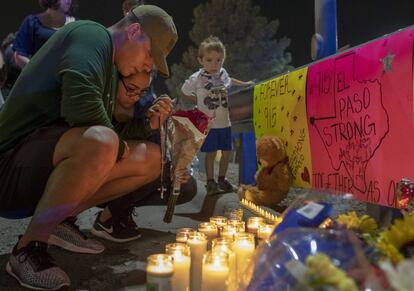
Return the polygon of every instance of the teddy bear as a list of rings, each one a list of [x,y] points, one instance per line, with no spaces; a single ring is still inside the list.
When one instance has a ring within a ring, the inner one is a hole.
[[[287,196],[292,180],[292,176],[288,164],[288,159],[283,142],[277,136],[263,136],[256,141],[256,150],[257,160],[262,167],[255,174],[256,186],[248,185],[242,185],[241,190],[241,196],[258,205],[261,205],[273,208],[277,207],[277,204]]]

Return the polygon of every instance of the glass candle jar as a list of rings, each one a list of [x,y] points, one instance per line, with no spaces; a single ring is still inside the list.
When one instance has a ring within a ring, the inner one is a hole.
[[[235,226],[237,228],[237,232],[245,232],[245,223],[246,222],[242,221],[231,219],[230,221],[229,219],[227,224],[230,225]]]
[[[217,226],[219,234],[220,236],[220,231],[221,231],[223,226],[227,224],[227,218],[223,216],[212,216],[214,217],[210,217],[209,221]]]
[[[221,231],[220,234],[221,237],[225,237],[229,239],[234,240],[234,236],[238,233],[237,228],[236,226],[230,225],[228,224],[223,226]]]
[[[265,219],[261,217],[250,217],[247,222],[247,231],[250,233],[257,234],[257,229],[258,231],[259,226],[265,224]]]
[[[188,238],[190,234],[196,232],[194,229],[190,228],[180,228],[182,229],[178,229],[176,236],[176,241],[182,243],[186,243]]]
[[[234,241],[233,248],[236,255],[237,273],[237,277],[239,281],[242,277],[244,272],[247,267],[251,262],[255,249],[255,238],[253,234],[249,233],[237,233]]]
[[[229,276],[229,290],[236,290],[237,282],[237,270],[236,257],[235,253],[233,249],[233,240],[229,240],[226,238],[221,237],[221,238],[214,239],[212,242],[212,251],[215,252],[219,251],[227,253],[229,257],[229,269],[230,267]]]
[[[273,224],[269,224],[265,223],[266,224],[260,224],[257,231],[257,237],[262,240],[268,240],[273,232],[275,226]]]
[[[168,255],[164,254],[155,254],[148,257],[147,260],[146,275],[147,273],[147,290],[153,290],[172,291],[172,277],[174,272],[173,261],[172,257]]]
[[[242,208],[227,208],[225,211],[225,216],[230,220],[235,220],[242,221],[244,213]]]
[[[190,251],[190,247],[183,243],[172,243],[166,245],[166,254],[171,256],[173,259],[174,273],[172,279],[172,291],[189,291],[190,285],[190,268],[191,262]]]
[[[230,272],[229,261],[229,257],[226,252],[218,251],[210,251],[205,254],[203,259],[202,276],[202,280],[201,291],[228,291],[229,283],[229,276]]]
[[[187,244],[190,248],[191,256],[190,279],[190,290],[201,290],[201,286],[202,266],[203,257],[207,250],[207,236],[204,234],[199,232],[195,232],[190,234],[187,241]]]
[[[205,234],[210,241],[218,236],[218,229],[216,224],[209,222],[203,222],[198,225],[198,231]]]

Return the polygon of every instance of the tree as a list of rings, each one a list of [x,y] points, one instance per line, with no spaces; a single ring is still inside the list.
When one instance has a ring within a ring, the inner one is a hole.
[[[288,65],[291,61],[291,54],[285,51],[290,44],[290,39],[284,37],[278,40],[275,36],[279,26],[279,20],[270,21],[265,17],[260,15],[260,7],[253,5],[250,0],[211,0],[194,8],[194,24],[189,36],[193,43],[183,55],[182,62],[171,67],[172,77],[165,82],[172,96],[181,96],[181,87],[185,79],[199,68],[197,57],[198,45],[207,37],[211,35],[219,37],[226,47],[226,58],[224,66],[231,76],[243,80],[264,80],[283,72],[292,68]]]

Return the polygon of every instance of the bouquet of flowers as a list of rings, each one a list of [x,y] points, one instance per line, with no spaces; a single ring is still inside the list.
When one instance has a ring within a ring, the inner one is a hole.
[[[326,290],[349,291],[358,291],[359,289],[356,284],[354,279],[347,274],[346,272],[334,265],[330,257],[323,253],[317,253],[317,254],[308,256],[305,261],[305,267],[304,272],[298,283],[295,287],[295,290],[307,291],[318,290]]]
[[[252,278],[244,289],[249,291],[280,290],[304,290],[308,291],[325,290],[377,290],[378,284],[365,258],[358,239],[352,232],[345,230],[306,228],[289,228],[279,234],[267,244],[258,249],[255,259],[255,263],[251,267]]]
[[[168,147],[170,151],[173,181],[172,186],[173,187],[168,202],[167,210],[164,217],[164,222],[171,222],[175,207],[180,191],[181,184],[180,179],[180,175],[185,172],[188,166],[204,142],[209,128],[210,118],[199,110],[194,109],[189,111],[180,110],[176,111],[167,121],[166,128],[166,134]]]
[[[378,230],[378,226],[375,220],[371,217],[365,214],[360,216],[354,211],[349,212],[344,214],[340,214],[335,221],[340,225],[361,235],[368,234],[372,235]]]

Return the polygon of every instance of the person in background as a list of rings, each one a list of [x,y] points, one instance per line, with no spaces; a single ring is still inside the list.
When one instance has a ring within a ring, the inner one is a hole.
[[[58,30],[33,57],[21,73],[0,113],[0,216],[11,219],[17,219],[32,216],[31,221],[11,252],[6,268],[7,272],[23,286],[34,289],[55,290],[71,285],[67,273],[54,264],[46,248],[52,244],[73,252],[96,254],[103,251],[103,245],[85,236],[71,219],[83,211],[127,194],[156,179],[161,172],[160,149],[158,145],[144,141],[172,113],[173,103],[169,97],[158,98],[146,114],[145,122],[140,123],[133,119],[134,105],[149,84],[154,65],[160,74],[169,76],[166,58],[177,41],[177,32],[172,18],[161,8],[151,5],[144,5],[134,9],[125,17],[108,29],[93,21],[75,21]]]
[[[73,14],[77,6],[77,0],[39,0],[39,6],[46,10],[40,14],[30,15],[26,16],[17,33],[13,44],[13,48],[15,52],[15,57],[16,63],[20,68],[24,68],[32,57],[57,30],[69,23],[75,21]]]
[[[124,0],[122,4],[122,11],[124,16],[126,16],[127,13],[136,7],[140,5],[144,5],[145,3],[145,1],[143,0]]]
[[[21,71],[21,68],[17,66],[14,55],[13,44],[15,37],[15,33],[9,33],[2,41],[0,49],[2,50],[6,67],[7,73],[7,77],[5,81],[1,90],[4,100],[6,100],[11,90]]]
[[[235,189],[226,178],[232,145],[231,125],[228,106],[228,90],[232,85],[237,86],[250,86],[255,84],[252,81],[244,82],[231,78],[223,67],[226,54],[224,44],[216,37],[210,36],[201,43],[198,50],[198,60],[202,68],[190,76],[184,83],[182,87],[182,91],[185,96],[197,104],[197,108],[213,119],[211,128],[201,149],[202,152],[206,152],[205,162],[207,181],[206,187],[208,195],[216,193],[221,189],[222,191],[229,192]],[[222,153],[219,165],[218,181],[216,182],[214,178],[214,160],[219,149]]]
[[[7,79],[7,68],[4,57],[3,50],[0,49],[0,109],[4,103],[4,99],[2,93],[2,89]]]

